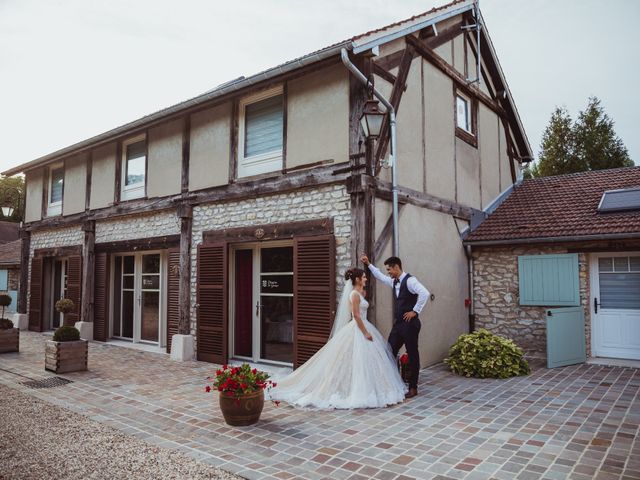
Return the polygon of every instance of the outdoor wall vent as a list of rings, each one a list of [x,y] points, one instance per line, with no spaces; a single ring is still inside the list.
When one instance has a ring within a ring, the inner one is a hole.
[[[605,191],[602,196],[601,200],[598,207],[598,212],[612,212],[634,210],[640,210],[640,187],[633,187],[635,188],[622,189]]]

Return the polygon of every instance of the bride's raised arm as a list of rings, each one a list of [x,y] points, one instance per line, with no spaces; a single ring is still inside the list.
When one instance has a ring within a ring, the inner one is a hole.
[[[361,298],[359,293],[355,290],[350,294],[351,304],[351,308],[353,317],[358,327],[366,338],[371,341],[373,341],[373,338],[366,328],[362,320],[360,313],[360,304]]]

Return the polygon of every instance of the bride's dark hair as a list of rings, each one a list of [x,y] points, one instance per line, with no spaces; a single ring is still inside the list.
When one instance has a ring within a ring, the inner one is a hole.
[[[345,273],[345,280],[351,280],[353,286],[354,284],[354,287],[356,283],[356,279],[361,278],[365,273],[365,271],[359,268],[350,268],[352,269],[348,269]]]

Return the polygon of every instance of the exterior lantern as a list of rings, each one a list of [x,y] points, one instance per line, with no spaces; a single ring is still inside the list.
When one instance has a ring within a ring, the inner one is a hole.
[[[6,205],[1,207],[2,212],[5,218],[11,217],[14,211],[14,207],[10,205]]]
[[[381,132],[384,115],[384,113],[379,111],[377,100],[367,100],[365,104],[363,114],[360,120],[364,135],[368,138],[378,138]]]

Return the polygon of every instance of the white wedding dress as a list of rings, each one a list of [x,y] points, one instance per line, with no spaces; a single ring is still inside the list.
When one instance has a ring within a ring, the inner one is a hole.
[[[302,407],[313,407],[321,409],[347,409],[383,407],[402,402],[407,389],[398,372],[396,361],[387,342],[380,333],[367,319],[367,311],[369,304],[360,293],[352,289],[350,280],[346,283],[330,339],[326,345],[300,367],[282,379],[274,379],[278,385],[268,393],[272,400],[278,400]],[[373,341],[367,340],[351,316],[351,301],[356,295],[360,295],[360,316],[367,330],[373,336]]]

